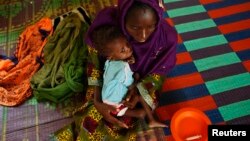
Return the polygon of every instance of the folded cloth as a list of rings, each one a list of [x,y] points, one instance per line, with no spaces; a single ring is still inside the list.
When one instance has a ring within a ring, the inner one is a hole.
[[[15,56],[18,61],[17,63],[13,60],[4,60],[0,58],[0,102],[1,105],[10,106],[15,106],[23,102],[32,95],[30,84],[30,80],[33,75],[37,72],[41,65],[38,60],[40,59],[42,50],[44,46],[47,41],[47,37],[52,31],[52,24],[51,19],[47,18],[43,18],[33,25],[26,28],[19,37],[19,41],[18,45],[16,49]]]

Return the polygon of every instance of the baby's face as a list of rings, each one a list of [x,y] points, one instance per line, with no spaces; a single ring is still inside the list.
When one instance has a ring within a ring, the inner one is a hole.
[[[120,37],[111,42],[107,44],[107,48],[109,48],[110,49],[109,58],[113,60],[123,60],[127,59],[132,56],[132,54],[133,52],[131,47],[129,43],[125,37]]]

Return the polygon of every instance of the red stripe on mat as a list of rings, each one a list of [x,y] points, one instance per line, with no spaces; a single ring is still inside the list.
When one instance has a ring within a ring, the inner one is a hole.
[[[183,41],[180,35],[178,33],[178,44],[184,43],[183,42]]]
[[[156,114],[161,121],[163,121],[170,120],[176,111],[177,111],[182,108],[187,107],[191,107],[196,108],[202,111],[205,111],[215,109],[217,108],[217,104],[216,106],[215,102],[211,95],[195,99],[182,102],[169,105],[159,107],[155,110],[156,112]]]
[[[224,34],[225,34],[238,31],[250,28],[250,19],[246,19],[248,20],[243,20],[231,23],[218,26],[219,30]]]
[[[244,61],[242,62],[245,67],[249,73],[250,71],[250,60],[246,61]]]
[[[186,63],[191,62],[192,62],[192,60],[191,56],[189,52],[185,52],[181,53],[178,53],[177,56],[177,62],[176,63],[177,65]]]
[[[174,77],[169,78],[165,79],[162,90],[163,92],[168,91],[179,89],[180,89],[196,85],[201,84],[205,83],[204,82],[204,81],[201,76],[200,73],[196,72],[194,73],[185,75]]]
[[[199,0],[201,4],[208,4],[217,2],[221,2],[223,0]]]
[[[250,49],[250,38],[245,39],[232,42],[229,43],[231,47],[235,52],[244,50],[249,49]]]
[[[174,24],[172,20],[173,19],[167,18],[165,18],[165,19],[167,22],[168,23],[169,23],[173,28]]]
[[[213,10],[209,11],[208,12],[209,16],[212,18],[217,18],[230,15],[242,12],[248,11],[250,10],[249,6],[250,8],[250,2],[246,2],[248,3],[241,4],[230,6],[223,8]]]

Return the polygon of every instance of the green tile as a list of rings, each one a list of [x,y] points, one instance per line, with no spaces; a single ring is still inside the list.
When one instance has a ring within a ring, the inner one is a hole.
[[[220,107],[219,106],[219,110],[221,114],[225,121],[227,121],[241,117],[250,115],[250,100],[244,100],[246,101],[242,101],[228,105]]]
[[[212,19],[204,19],[206,20],[202,20],[191,22],[180,24],[175,26],[177,31],[179,32],[177,33],[183,33],[192,31],[204,29],[212,27],[215,27],[216,25]]]
[[[171,18],[180,16],[189,15],[197,13],[207,12],[206,11],[202,5],[194,5],[196,6],[191,6],[182,8],[172,9],[167,11],[168,14]]]
[[[235,75],[218,79],[211,81],[206,82],[205,84],[209,91],[211,95],[217,94],[222,92],[231,90],[250,85],[250,74],[248,73],[243,73],[241,74]]]
[[[226,44],[227,42],[226,38],[222,35],[214,35],[216,36],[212,36],[196,39],[184,42],[184,44],[187,50],[190,51],[201,49],[208,47],[210,47],[218,45]]]
[[[238,57],[234,52],[229,52],[231,53],[228,53],[220,55],[209,57],[201,59],[195,60],[194,63],[197,68],[197,69],[199,72],[215,68],[228,65],[236,63],[241,62],[241,61]]]
[[[181,1],[185,1],[183,0],[166,0],[162,1],[165,3],[169,3]]]

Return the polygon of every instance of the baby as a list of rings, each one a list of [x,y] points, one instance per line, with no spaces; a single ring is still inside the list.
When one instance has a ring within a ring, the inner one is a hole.
[[[102,101],[107,104],[114,106],[117,110],[110,113],[117,116],[121,116],[125,115],[126,116],[140,118],[144,118],[146,113],[149,121],[149,127],[167,127],[166,125],[155,120],[153,116],[150,108],[141,96],[139,96],[138,100],[141,104],[143,108],[137,108],[131,109],[125,106],[122,101],[124,100],[129,89],[136,86],[135,82],[139,80],[138,74],[134,74],[131,70],[129,65],[135,62],[133,54],[132,48],[127,40],[120,30],[120,29],[114,26],[108,25],[104,25],[94,30],[92,35],[93,45],[97,50],[99,55],[104,57],[107,59],[105,62],[103,78],[102,97]],[[133,78],[133,75],[137,77]]]

